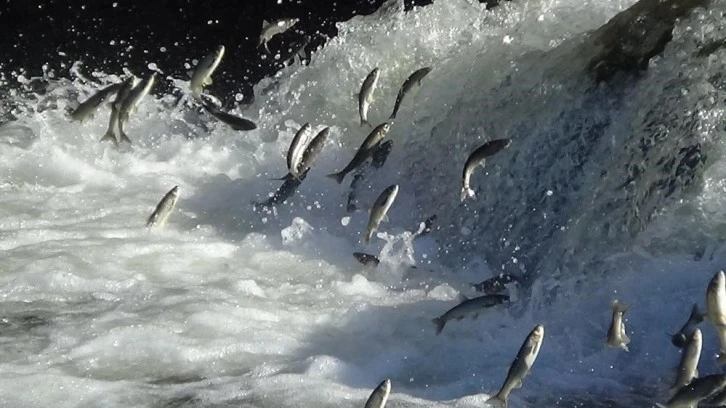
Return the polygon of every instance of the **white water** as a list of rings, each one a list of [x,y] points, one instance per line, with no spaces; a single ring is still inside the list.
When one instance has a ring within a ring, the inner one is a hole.
[[[64,112],[93,91],[79,82],[52,80],[47,94],[36,101],[11,93],[2,105],[19,105],[12,113],[18,119],[0,126],[0,297],[0,407],[268,407],[311,406],[362,407],[370,391],[385,377],[394,381],[389,407],[479,406],[500,387],[522,340],[535,324],[545,324],[545,342],[531,375],[511,396],[510,406],[577,406],[647,406],[646,401],[665,401],[679,355],[665,334],[681,326],[694,301],[704,304],[705,285],[715,271],[726,266],[725,229],[724,88],[725,49],[698,60],[692,56],[705,41],[723,38],[725,1],[714,0],[709,11],[700,10],[676,26],[673,41],[642,77],[617,92],[591,84],[566,46],[629,5],[630,1],[538,1],[507,3],[490,12],[463,0],[448,0],[404,14],[391,10],[340,24],[340,35],[315,54],[309,67],[293,66],[256,86],[256,102],[242,114],[259,124],[254,132],[235,132],[175,103],[176,97],[146,98],[128,126],[134,149],[120,152],[97,142],[107,127],[107,110],[85,125],[70,122]],[[363,210],[351,215],[345,211],[350,175],[341,186],[324,176],[345,166],[368,130],[359,126],[354,93],[373,66],[383,69],[370,115],[374,123],[389,117],[398,88],[408,74],[427,64],[435,68],[404,103],[388,137],[395,143],[387,164],[368,178],[371,188],[358,195]],[[532,278],[530,290],[515,292],[512,309],[450,324],[436,337],[430,320],[454,305],[457,293],[474,294],[468,285],[501,270],[526,273]],[[262,201],[281,184],[268,179],[284,175],[284,155],[295,130],[304,122],[332,127],[331,139],[295,196],[274,211],[255,212],[249,201]],[[661,175],[657,159],[679,151],[682,143],[700,143],[708,157],[687,187],[677,182],[674,195],[664,198],[648,188],[660,178],[683,180],[680,174]],[[477,202],[458,203],[459,177],[467,153],[487,139],[511,136],[513,145],[474,176]],[[368,208],[380,191],[394,182],[402,187],[380,234],[367,246],[361,242]],[[604,348],[611,300],[615,297],[633,305],[625,320],[632,341],[629,353]],[[174,185],[181,186],[181,198],[166,228],[148,231],[143,224],[160,198]],[[706,325],[701,373],[716,372],[717,337]],[[652,119],[669,134],[642,158],[631,151],[653,133]],[[634,193],[614,195],[633,163],[646,169]],[[411,231],[430,214],[437,214],[437,231],[411,244]],[[354,250],[379,254],[384,262],[376,269],[360,266],[351,255]]]

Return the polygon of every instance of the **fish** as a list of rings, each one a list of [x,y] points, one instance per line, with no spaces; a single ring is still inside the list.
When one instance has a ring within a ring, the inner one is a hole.
[[[350,189],[346,210],[350,213],[357,211],[356,198],[356,190],[360,182],[364,179],[367,174],[367,169],[372,168],[378,169],[384,165],[392,148],[393,143],[392,139],[379,144],[374,147],[370,155],[370,166],[360,166],[356,171],[350,186]]]
[[[479,283],[475,284],[471,284],[474,289],[479,292],[483,292],[487,294],[493,294],[500,293],[506,290],[506,285],[513,283],[521,283],[521,278],[509,274],[503,273],[499,275],[485,280]]]
[[[119,125],[119,121],[120,107],[124,100],[128,97],[132,90],[138,86],[141,80],[133,75],[124,81],[122,86],[117,93],[115,99],[110,103],[111,109],[111,113],[109,121],[109,126],[106,133],[104,135],[100,140],[100,142],[107,140],[113,141],[115,145],[118,145],[118,141],[116,135],[116,130]]]
[[[680,388],[672,398],[664,405],[656,402],[656,405],[661,408],[691,408],[696,407],[701,400],[711,397],[723,390],[726,385],[726,375],[722,374],[713,374],[693,379],[690,384]]]
[[[249,131],[257,128],[255,123],[242,117],[225,112],[215,105],[207,101],[200,99],[200,100],[204,109],[218,120],[229,126],[234,130],[239,131]]]
[[[130,144],[132,143],[126,134],[124,129],[129,120],[129,116],[131,113],[136,111],[138,105],[143,97],[149,93],[155,82],[156,73],[152,73],[145,81],[132,89],[127,98],[120,102],[120,106],[118,108],[118,122],[120,142],[126,141]]]
[[[391,390],[391,383],[390,379],[386,379],[378,385],[373,391],[366,402],[364,408],[384,408],[385,406]]]
[[[293,195],[302,182],[306,177],[310,169],[307,169],[296,178],[294,177],[286,180],[270,198],[263,202],[252,202],[254,209],[271,207],[283,203]]]
[[[364,239],[365,243],[369,243],[371,237],[377,230],[381,222],[382,221],[388,221],[387,213],[394,201],[399,191],[399,186],[394,184],[388,187],[379,195],[371,209],[367,228]]]
[[[726,364],[726,277],[723,271],[718,271],[712,278],[707,286],[706,295],[706,304],[707,306],[706,317],[714,326],[720,341],[720,352],[718,358],[718,362],[722,364]]]
[[[303,39],[293,50],[289,58],[284,62],[287,63],[290,61],[298,62],[302,65],[304,65],[303,60],[307,58],[308,56],[305,50],[306,47],[310,44],[311,38],[310,36],[306,35]]]
[[[296,133],[293,138],[287,153],[286,162],[288,171],[297,175],[295,169],[298,165],[305,147],[305,143],[307,136],[312,129],[310,123],[305,123]]]
[[[524,380],[531,370],[533,365],[536,360],[542,344],[544,336],[544,327],[541,325],[536,325],[526,338],[510,367],[504,383],[498,393],[485,402],[494,407],[501,407],[506,408],[509,395],[513,389],[522,387]]]
[[[463,184],[461,192],[461,201],[464,201],[467,197],[476,198],[476,193],[470,188],[470,177],[477,166],[484,166],[487,158],[508,147],[511,143],[511,139],[497,139],[486,143],[477,148],[468,158],[463,169],[462,182]]]
[[[200,94],[201,94],[204,86],[211,85],[213,82],[211,77],[223,58],[225,51],[224,45],[219,45],[213,53],[207,56],[197,64],[190,80],[190,88],[193,97],[198,99]]]
[[[486,295],[470,299],[462,294],[459,298],[460,303],[449,310],[439,317],[432,319],[432,321],[436,327],[436,336],[441,333],[448,321],[454,320],[461,320],[469,316],[475,319],[486,309],[509,302],[509,296],[497,294],[493,295]]]
[[[616,299],[611,303],[612,311],[612,321],[607,333],[606,345],[611,348],[618,348],[628,352],[629,350],[627,346],[629,344],[630,340],[626,333],[625,325],[623,319],[623,314],[630,308],[625,304],[620,302]]]
[[[322,149],[325,142],[330,133],[330,127],[326,127],[318,133],[310,142],[306,147],[299,160],[293,164],[292,170],[285,176],[276,180],[286,180],[290,178],[294,178],[302,172],[308,170],[312,165],[317,155]]]
[[[433,223],[436,219],[437,217],[435,214],[427,218],[422,222],[419,225],[419,229],[415,232],[414,237],[415,238],[423,237],[431,232]]]
[[[379,68],[374,68],[366,77],[362,85],[358,96],[359,104],[359,111],[362,127],[365,123],[371,126],[367,118],[369,108],[373,98],[373,93],[377,84],[380,72]]]
[[[690,336],[681,356],[674,385],[670,389],[671,395],[674,395],[680,388],[689,384],[694,378],[698,377],[697,367],[699,362],[702,349],[702,333],[697,327]]]
[[[259,39],[258,47],[263,46],[267,53],[271,53],[267,44],[274,36],[285,32],[291,28],[300,21],[299,18],[283,18],[269,22],[263,20],[262,30]]]
[[[148,217],[146,225],[147,227],[162,226],[166,223],[179,198],[180,192],[179,185],[173,187],[170,191],[166,193],[162,199],[157,205],[152,214]]]
[[[85,119],[92,118],[97,109],[102,104],[112,95],[118,92],[124,84],[122,83],[114,83],[100,90],[80,104],[71,114],[72,121],[78,121],[82,123]]]
[[[395,102],[394,109],[389,119],[394,119],[397,113],[404,98],[414,87],[420,84],[423,79],[432,69],[431,67],[425,67],[415,71],[404,82],[399,91]]]
[[[345,168],[340,172],[327,175],[327,177],[334,179],[340,184],[348,173],[363,164],[370,156],[373,152],[373,148],[378,145],[390,130],[390,123],[384,122],[373,129],[359,148],[353,158]]]
[[[690,336],[698,324],[702,322],[704,318],[704,313],[700,312],[696,303],[694,303],[689,317],[685,324],[681,328],[676,334],[670,335],[672,344],[677,348],[681,348],[685,347],[687,340],[688,336]]]
[[[373,255],[365,253],[359,252],[354,252],[353,255],[361,264],[366,265],[372,264],[374,266],[378,266],[380,262],[378,258]]]

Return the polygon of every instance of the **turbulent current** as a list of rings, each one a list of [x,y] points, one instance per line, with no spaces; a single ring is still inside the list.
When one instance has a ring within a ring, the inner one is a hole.
[[[705,307],[705,286],[715,271],[726,267],[726,142],[726,0],[712,0],[707,8],[696,7],[665,29],[667,42],[635,70],[618,70],[606,75],[595,57],[608,41],[629,50],[651,46],[650,32],[664,27],[644,17],[628,27],[636,40],[614,30],[597,30],[634,1],[511,1],[490,10],[467,0],[443,0],[404,13],[394,1],[371,16],[358,16],[339,25],[339,35],[313,54],[308,65],[295,63],[255,86],[255,102],[235,112],[257,123],[255,131],[236,132],[197,107],[189,96],[188,79],[158,75],[176,89],[146,96],[126,127],[134,145],[118,149],[99,141],[109,124],[106,106],[85,123],[72,122],[67,113],[99,88],[78,77],[76,68],[46,72],[42,79],[7,74],[0,90],[0,407],[362,407],[373,388],[387,377],[393,381],[389,407],[479,407],[500,388],[523,339],[537,323],[546,327],[544,342],[532,372],[510,398],[510,407],[595,406],[644,407],[667,400],[680,354],[667,337],[684,322],[694,301]],[[375,125],[388,119],[401,84],[412,72],[427,65],[433,69],[404,101],[386,139],[392,141],[391,154],[380,168],[370,167],[355,188],[355,212],[347,211],[352,173],[340,185],[324,175],[343,169],[370,130],[360,126],[356,96],[365,76],[377,66],[381,71],[368,119]],[[328,125],[332,131],[315,164],[293,196],[277,206],[260,206],[283,182],[270,180],[286,174],[285,155],[294,133],[308,121],[316,132]],[[438,337],[431,320],[457,304],[457,294],[476,295],[471,284],[503,272],[523,277],[522,286],[510,287],[511,305],[483,313],[475,320],[450,321]],[[473,172],[476,200],[459,201],[462,169],[468,154],[485,141],[510,138],[513,144]],[[400,186],[396,200],[369,245],[362,242],[371,206],[380,192],[393,183]],[[631,305],[625,316],[630,352],[605,347],[612,299]],[[164,227],[147,229],[144,224],[160,198],[176,184],[180,187],[179,203]],[[701,374],[721,372],[714,356],[719,350],[715,330],[705,324]],[[360,265],[351,254],[357,250],[380,257],[379,267]],[[122,72],[93,74],[98,84],[117,82]],[[431,232],[418,238],[419,223],[436,214]]]

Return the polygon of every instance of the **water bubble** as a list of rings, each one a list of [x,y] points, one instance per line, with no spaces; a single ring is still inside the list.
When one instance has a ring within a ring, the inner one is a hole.
[[[547,196],[551,196],[553,195],[553,191],[551,190],[547,190],[546,194]]]
[[[348,216],[346,216],[341,219],[341,223],[344,227],[345,226],[349,225],[350,219],[350,217]]]

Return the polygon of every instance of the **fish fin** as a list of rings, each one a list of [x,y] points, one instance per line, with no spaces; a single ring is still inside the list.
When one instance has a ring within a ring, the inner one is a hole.
[[[612,307],[613,312],[620,313],[624,313],[628,311],[629,307],[628,305],[616,299],[612,302],[611,308]]]
[[[667,406],[659,403],[655,403],[655,405],[659,408],[668,408]]]
[[[120,136],[119,134],[120,139],[119,143],[124,142],[128,142],[126,143],[132,144],[132,142],[125,133],[126,132],[120,132]]]
[[[698,368],[694,369],[694,375],[697,379],[698,378],[700,374],[699,373],[698,369],[696,369]]]
[[[502,398],[499,393],[493,397],[489,398],[485,403],[493,407],[500,408],[507,408],[507,402],[506,398]]]
[[[465,302],[469,300],[469,298],[465,295],[460,293],[457,297],[457,301],[458,300],[460,304]]]
[[[470,197],[473,199],[477,198],[476,197],[475,191],[470,188],[462,188],[460,197],[462,202],[468,197]]]
[[[382,221],[385,222],[389,222],[390,220],[387,214],[384,214],[382,218]]]
[[[446,323],[446,322],[444,319],[440,318],[435,318],[431,321],[435,324],[436,328],[436,335],[439,335],[442,331]]]
[[[262,27],[263,29],[270,24],[266,19],[263,19],[262,23]]]
[[[107,140],[114,141],[112,142],[116,145],[118,145],[118,141],[117,141],[116,137],[113,132],[106,132],[106,133],[99,141],[99,142],[103,142]]]
[[[344,173],[340,172],[338,173],[334,173],[326,175],[326,177],[334,179],[338,184],[341,184],[346,174]]]
[[[268,54],[271,54],[270,48],[269,50],[266,40],[263,44],[263,47]]]
[[[726,364],[726,351],[721,351],[718,356],[717,361],[718,363],[722,365]]]

